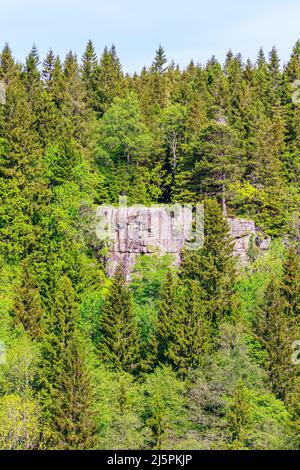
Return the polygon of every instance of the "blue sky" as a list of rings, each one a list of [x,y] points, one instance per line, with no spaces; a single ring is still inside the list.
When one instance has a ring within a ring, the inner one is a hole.
[[[143,65],[150,65],[159,42],[163,45],[169,58],[184,67],[192,57],[195,62],[205,63],[213,53],[222,62],[229,47],[235,52],[241,52],[244,58],[255,59],[260,45],[267,51],[276,44],[283,62],[287,61],[291,49],[300,34],[300,0],[254,0],[247,2],[228,0],[147,0],[0,0],[0,47],[6,42],[10,43],[16,59],[23,60],[35,41],[42,59],[50,47],[62,57],[70,48],[80,57],[89,38],[93,40],[98,53],[102,51],[105,45],[115,44],[125,72],[139,71]]]

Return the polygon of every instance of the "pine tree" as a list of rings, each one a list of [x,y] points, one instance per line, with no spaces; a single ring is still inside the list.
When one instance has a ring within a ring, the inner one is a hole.
[[[185,141],[186,108],[180,104],[168,105],[162,112],[161,117],[161,126],[166,154],[166,166],[172,177],[170,188],[166,191],[166,197],[168,201],[171,197],[172,193],[177,189],[175,187],[177,175],[177,168],[180,160],[181,146]],[[171,194],[167,194],[167,192]]]
[[[122,265],[118,265],[105,304],[101,312],[100,323],[100,330],[101,338],[99,346],[100,358],[108,365],[119,371],[135,372],[139,364],[139,358],[140,340],[137,322],[133,308],[131,294],[127,285]]]

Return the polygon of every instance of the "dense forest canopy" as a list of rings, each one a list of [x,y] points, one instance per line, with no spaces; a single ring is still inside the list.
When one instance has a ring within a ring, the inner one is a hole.
[[[300,172],[300,108],[297,85],[300,75],[300,40],[295,44],[288,63],[282,66],[275,47],[267,56],[261,48],[255,64],[229,51],[223,65],[213,57],[203,66],[192,61],[183,71],[174,62],[168,63],[163,47],[159,46],[151,66],[132,76],[124,73],[114,45],[105,49],[99,58],[90,40],[80,62],[72,51],[62,60],[51,49],[42,62],[34,45],[23,65],[15,60],[8,44],[0,53],[0,81],[5,88],[5,99],[0,106],[0,340],[5,347],[5,362],[0,364],[0,449],[300,449],[300,368],[294,346],[300,338],[300,271],[299,242]],[[174,267],[171,256],[139,257],[128,285],[121,265],[111,280],[106,275],[107,247],[95,236],[95,208],[102,203],[117,204],[120,195],[127,196],[129,204],[182,203],[205,203],[205,239],[203,248],[183,252],[180,267]],[[248,265],[242,268],[235,257],[225,215],[250,218],[272,239],[270,250],[262,254],[252,245]]]

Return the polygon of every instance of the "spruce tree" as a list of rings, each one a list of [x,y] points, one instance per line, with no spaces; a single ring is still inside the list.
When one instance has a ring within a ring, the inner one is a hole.
[[[300,265],[300,258],[296,248],[293,244],[289,249],[283,266],[283,274],[281,290],[283,296],[287,303],[286,309],[286,313],[290,319],[298,324],[300,330]]]
[[[229,431],[231,435],[231,448],[237,449],[243,447],[243,441],[247,439],[247,424],[249,427],[250,417],[250,410],[249,401],[247,398],[247,390],[242,381],[239,381],[236,386],[234,392],[230,406],[228,412],[227,419],[228,423]]]
[[[39,82],[40,78],[40,73],[38,69],[40,63],[38,51],[36,45],[34,44],[29,54],[26,59],[26,64],[25,69],[27,86],[32,86]]]
[[[117,268],[110,287],[108,295],[100,315],[100,333],[101,337],[99,345],[100,356],[103,362],[115,369],[119,371],[125,371],[133,373],[137,370],[139,363],[139,357],[140,343],[139,332],[132,301],[131,293],[127,285],[122,265],[120,264]]]
[[[204,243],[203,247],[195,250],[184,250],[180,274],[183,280],[196,280],[201,288],[202,301],[206,304],[206,310],[214,328],[217,328],[221,320],[232,317],[236,313],[237,297],[235,292],[236,272],[236,261],[233,255],[233,243],[230,237],[229,226],[227,221],[223,216],[221,207],[216,200],[206,199],[204,203]]]
[[[167,60],[164,49],[160,44],[156,52],[156,54],[154,60],[152,64],[152,70],[160,74],[161,74],[166,71],[165,66],[165,65],[167,62]]]
[[[70,280],[67,276],[62,276],[56,290],[54,301],[47,319],[47,328],[42,347],[42,358],[40,366],[40,374],[39,387],[44,419],[49,427],[48,433],[45,437],[49,445],[55,448],[82,449],[91,447],[95,430],[93,419],[89,373],[85,362],[83,345],[78,327],[79,315],[78,306],[74,289]]]
[[[42,75],[43,79],[45,82],[47,89],[52,89],[53,83],[53,77],[56,59],[56,58],[52,49],[50,49],[43,63]]]
[[[145,68],[141,75],[142,94],[141,98],[142,102],[142,107],[146,116],[147,122],[148,125],[155,129],[155,123],[154,119],[159,115],[162,109],[170,103],[170,79],[168,71],[171,73],[171,69],[167,69],[165,66],[167,61],[165,55],[164,50],[161,45],[157,51],[152,66],[147,70]]]
[[[234,183],[243,175],[244,167],[243,151],[239,145],[238,137],[234,130],[230,129],[226,124],[213,122],[204,128],[201,133],[199,147],[199,156],[196,161],[191,183],[193,191],[197,192],[205,196],[218,198],[222,204],[224,215],[227,215],[227,196],[229,183]]]
[[[69,140],[74,138],[76,143],[79,144],[87,141],[87,133],[89,132],[88,117],[86,103],[86,92],[80,76],[78,63],[76,55],[75,55],[70,51],[66,56],[63,66],[62,89],[63,96],[62,111],[65,117],[65,127],[69,131],[66,136]]]
[[[280,285],[280,293],[285,302],[283,310],[288,329],[287,341],[289,340],[290,354],[288,366],[286,368],[286,373],[290,374],[288,385],[285,390],[284,397],[293,417],[295,431],[299,437],[299,423],[300,409],[299,405],[300,389],[300,380],[299,365],[294,363],[291,369],[291,353],[294,342],[299,340],[300,330],[300,258],[296,246],[292,244],[289,248],[283,264],[283,274]]]
[[[257,59],[254,74],[254,83],[256,95],[262,104],[263,102],[264,108],[270,115],[271,108],[268,101],[268,96],[270,80],[268,65],[264,52],[262,48],[260,48]]]
[[[97,71],[95,111],[99,114],[100,118],[107,110],[115,97],[120,97],[124,96],[125,88],[125,82],[120,61],[117,55],[115,46],[112,44],[111,49],[105,48],[100,60],[100,65]]]
[[[75,332],[65,348],[62,364],[61,373],[57,379],[57,383],[55,383],[56,391],[53,399],[56,411],[53,418],[55,448],[66,450],[76,450],[91,449],[95,443],[96,424],[95,426],[92,398],[92,392],[89,372],[87,368],[85,356],[86,352],[84,343],[78,332]]]
[[[82,58],[82,63],[80,69],[81,76],[87,91],[88,99],[91,106],[94,107],[96,106],[95,99],[96,83],[98,67],[98,61],[96,53],[93,44],[91,40],[89,40]]]
[[[48,193],[44,178],[44,168],[42,158],[42,148],[37,127],[37,110],[28,94],[28,90],[19,72],[10,83],[6,91],[6,102],[0,114],[0,135],[4,138],[5,150],[0,156],[0,174],[2,187],[1,191],[2,203],[5,207],[5,217],[2,221],[2,237],[7,237],[11,239],[10,250],[10,257],[21,259],[34,250],[42,235],[40,221],[48,201]],[[12,191],[15,195],[14,199],[6,198]]]
[[[252,163],[253,167],[251,176],[251,180],[257,188],[272,188],[272,193],[275,187],[277,192],[282,184],[282,165],[280,158],[284,149],[284,123],[280,112],[276,110],[273,119],[267,118],[262,116],[257,122],[255,133],[255,138],[253,148]]]
[[[285,314],[286,303],[281,294],[279,282],[273,278],[268,284],[266,289],[263,303],[259,310],[257,317],[254,321],[256,332],[259,339],[267,354],[266,361],[266,365],[269,375],[270,384],[273,390],[279,398],[284,399],[287,393],[290,389],[294,378],[294,368],[291,359],[291,346],[294,340],[291,336],[290,325],[287,317]]]
[[[211,331],[209,319],[206,314],[205,309],[205,305],[202,301],[203,297],[200,286],[196,281],[192,280],[184,284],[177,279],[176,274],[170,270],[167,275],[165,284],[162,286],[160,301],[158,305],[158,314],[156,332],[157,357],[160,364],[169,364],[183,379],[193,369],[197,368],[203,361],[210,348]]]
[[[18,71],[13,58],[11,49],[10,48],[8,44],[6,43],[0,55],[0,80],[3,80],[7,86],[14,79],[15,79],[18,74]]]
[[[280,88],[282,80],[280,68],[280,61],[277,49],[274,46],[269,53],[269,61],[268,65],[270,85],[269,86],[269,104],[272,108],[280,106],[281,96]]]
[[[179,272],[180,280],[176,282],[169,273],[165,286],[162,290],[162,296],[158,311],[158,321],[157,336],[159,356],[161,361],[169,364],[184,377],[193,369],[200,366],[214,346],[214,337],[222,320],[231,317],[235,314],[237,302],[235,291],[235,261],[233,257],[228,225],[217,202],[212,200],[207,200],[205,206],[205,232],[204,247],[196,250],[185,250],[181,267]]]
[[[46,60],[47,64],[44,61],[44,68],[42,76],[43,80],[43,85],[46,91],[41,96],[39,104],[39,134],[45,148],[52,146],[55,142],[66,141],[66,128],[64,116],[61,109],[63,105],[64,99],[63,83],[64,79],[63,72],[63,68],[59,57],[53,57],[51,53]]]
[[[208,106],[208,119],[216,119],[221,122],[226,120],[225,114],[228,107],[229,102],[228,85],[228,81],[222,69],[221,65],[217,60],[215,56],[212,56],[210,60],[206,63],[205,72],[207,85],[208,97],[207,108]]]
[[[41,298],[39,291],[29,268],[28,263],[24,262],[22,266],[23,267],[22,271],[21,282],[16,290],[13,310],[13,314],[16,321],[21,323],[30,336],[34,339],[40,339],[43,333],[43,317],[44,315]]]
[[[300,78],[300,39],[298,39],[295,44],[293,48],[292,53],[286,67],[285,72],[288,77],[289,81],[292,82],[295,80],[299,80]]]
[[[51,310],[47,316],[46,334],[42,350],[42,374],[41,378],[43,386],[42,393],[48,394],[48,398],[51,399],[51,395],[56,386],[58,377],[62,374],[62,366],[65,350],[72,338],[76,330],[76,325],[78,321],[78,308],[75,297],[75,293],[71,281],[66,275],[59,279],[59,284],[55,291],[55,299],[52,299]]]

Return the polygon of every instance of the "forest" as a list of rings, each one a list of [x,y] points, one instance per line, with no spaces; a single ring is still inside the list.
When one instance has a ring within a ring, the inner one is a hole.
[[[6,96],[0,107],[0,342],[0,450],[91,449],[123,449],[254,450],[300,449],[300,191],[300,81],[300,40],[295,43],[287,63],[282,65],[275,46],[269,53],[259,49],[255,64],[230,50],[221,64],[214,56],[204,64],[191,61],[185,69],[168,60],[164,48],[159,45],[151,65],[134,74],[124,73],[114,44],[98,54],[90,40],[81,59],[71,51],[62,59],[51,50],[41,59],[35,44],[23,64],[17,61],[7,43],[0,54],[0,80]],[[96,237],[96,208],[102,204],[118,205],[120,195],[128,197],[128,204],[203,203],[205,208],[204,245],[193,251],[183,250],[180,266],[174,266],[171,255],[139,256],[128,284],[121,264],[112,278],[106,276],[107,245]],[[261,253],[253,243],[248,252],[249,263],[242,267],[234,255],[226,215],[252,220],[272,240],[269,249]]]

